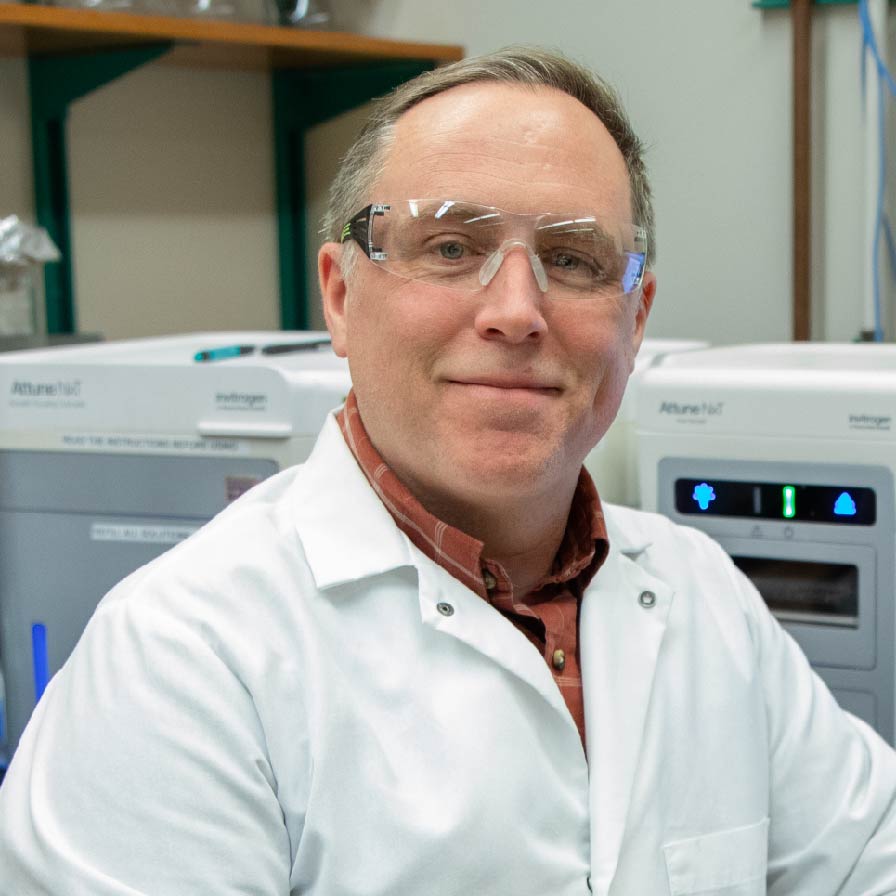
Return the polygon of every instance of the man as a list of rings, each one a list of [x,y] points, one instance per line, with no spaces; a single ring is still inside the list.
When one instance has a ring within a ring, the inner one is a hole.
[[[653,226],[640,146],[613,94],[574,64],[536,50],[509,50],[427,74],[385,100],[347,159],[333,192],[319,274],[334,348],[349,359],[355,389],[340,414],[329,420],[309,461],[258,486],[191,539],[129,578],[104,599],[70,661],[49,686],[19,747],[0,797],[0,856],[4,893],[427,894],[530,894],[858,896],[896,892],[896,758],[868,727],[841,712],[754,590],[710,540],[652,515],[601,506],[582,459],[614,419],[657,287],[649,266]]]

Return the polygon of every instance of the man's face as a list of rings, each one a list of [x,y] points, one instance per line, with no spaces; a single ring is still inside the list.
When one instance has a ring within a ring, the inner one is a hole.
[[[336,352],[347,356],[362,420],[375,446],[403,482],[431,509],[446,501],[483,502],[568,493],[584,458],[614,419],[640,342],[656,285],[648,273],[641,293],[615,299],[555,299],[539,290],[526,251],[510,251],[494,279],[480,292],[459,293],[440,286],[394,276],[358,252],[353,273],[344,281],[338,265],[343,247],[329,243],[321,249],[320,266],[324,308]],[[575,99],[553,89],[476,83],[452,89],[422,102],[400,117],[379,178],[364,203],[404,199],[453,199],[497,207],[513,213],[589,213],[631,222],[630,188],[625,163],[612,138],[597,118]]]

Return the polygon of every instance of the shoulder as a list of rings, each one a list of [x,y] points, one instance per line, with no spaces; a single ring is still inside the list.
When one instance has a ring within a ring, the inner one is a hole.
[[[246,656],[258,654],[258,644],[265,644],[267,655],[301,653],[338,585],[353,583],[363,589],[374,576],[408,563],[408,546],[350,454],[335,422],[329,419],[307,461],[282,471],[253,487],[186,540],[126,578],[102,600],[95,616],[115,616],[128,621],[141,633],[177,637],[200,633],[220,652],[241,652]]]
[[[122,581],[109,595],[121,597],[134,591],[165,581],[190,583],[198,587],[214,577],[227,582],[238,569],[245,566],[264,567],[283,546],[296,540],[291,519],[291,496],[300,468],[293,466],[256,485],[184,540]]]
[[[273,598],[282,588],[284,574],[298,575],[307,570],[305,543],[323,529],[325,541],[349,514],[348,508],[354,506],[356,496],[346,493],[343,483],[354,478],[363,480],[355,489],[360,491],[367,485],[349,454],[335,422],[329,418],[308,459],[303,463],[286,468],[252,487],[185,540],[123,580],[103,602],[107,605],[147,590],[172,589],[180,585],[198,593],[225,595],[237,589],[247,597],[264,590]]]
[[[309,598],[313,599],[314,586],[293,521],[292,505],[299,468],[290,468],[253,487],[190,537],[120,581],[100,602],[82,638],[88,645],[113,638],[139,643],[163,656],[170,645],[190,645],[197,657],[203,648],[227,662],[251,658],[260,642],[285,655],[298,649],[297,639],[304,627],[297,623]]]

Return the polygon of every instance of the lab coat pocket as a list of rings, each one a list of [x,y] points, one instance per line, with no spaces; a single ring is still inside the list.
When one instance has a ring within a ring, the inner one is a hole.
[[[703,896],[762,896],[766,893],[766,879],[769,819],[765,819],[755,824],[717,832],[667,844],[663,847],[672,896],[689,896],[694,893]]]

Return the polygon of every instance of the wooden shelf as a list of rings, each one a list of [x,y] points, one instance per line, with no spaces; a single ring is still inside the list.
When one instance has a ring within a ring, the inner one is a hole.
[[[69,104],[151,60],[228,70],[252,69],[270,71],[273,103],[273,139],[277,204],[281,321],[283,329],[302,329],[307,323],[304,253],[299,249],[306,226],[304,175],[304,135],[307,129],[344,111],[356,107],[427,70],[463,57],[460,46],[385,40],[354,34],[206,19],[169,17],[83,8],[0,2],[0,53],[20,55],[27,59],[32,130],[32,149],[37,223],[46,228],[63,255],[61,261],[45,270],[46,321],[49,333],[74,333],[77,323],[71,259],[71,214],[68,188],[66,122]]]
[[[311,30],[209,19],[166,17],[136,13],[18,3],[0,3],[0,52],[19,55],[55,55],[168,42],[175,44],[168,61],[228,68],[294,69],[330,67],[405,60],[430,60],[440,65],[463,57],[461,46],[399,41],[368,37],[350,33]]]

